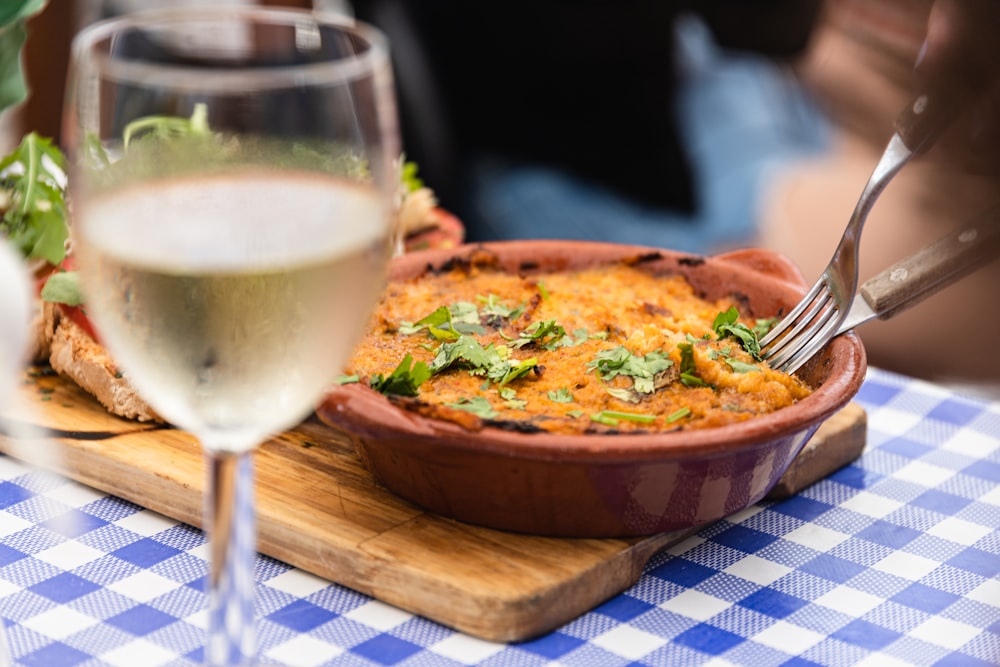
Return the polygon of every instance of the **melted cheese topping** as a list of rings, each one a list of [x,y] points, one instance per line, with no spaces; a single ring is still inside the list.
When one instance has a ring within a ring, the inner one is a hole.
[[[509,428],[572,434],[592,432],[644,432],[713,427],[742,421],[788,406],[810,394],[810,388],[797,378],[772,369],[743,350],[739,341],[729,335],[720,339],[711,327],[717,315],[735,304],[730,300],[710,302],[698,297],[682,276],[658,276],[623,263],[584,270],[521,277],[482,266],[461,266],[440,274],[429,273],[408,281],[390,283],[347,370],[365,382],[390,375],[407,355],[432,367],[443,358],[442,344],[455,346],[455,333],[436,338],[431,327],[415,325],[443,305],[452,311],[452,325],[468,345],[471,337],[494,360],[506,361],[508,370],[526,362],[534,367],[504,384],[483,368],[474,368],[460,360],[436,373],[420,386],[417,398],[400,400],[400,404],[428,415],[476,427],[483,424],[468,411]],[[654,369],[652,376],[638,379],[635,374],[611,372],[598,358],[630,356],[639,370]],[[533,340],[521,333],[543,324],[557,325],[555,333]]]

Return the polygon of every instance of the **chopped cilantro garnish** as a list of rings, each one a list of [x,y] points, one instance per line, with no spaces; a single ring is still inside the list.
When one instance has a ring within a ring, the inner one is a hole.
[[[681,354],[680,375],[680,380],[685,386],[692,387],[708,387],[711,386],[698,376],[693,353],[693,345],[690,343],[679,343],[678,346]]]
[[[436,374],[452,366],[463,367],[472,375],[485,375],[491,382],[498,383],[501,387],[534,369],[537,364],[537,358],[519,360],[510,358],[507,346],[496,347],[492,344],[485,348],[474,337],[462,335],[456,341],[443,343],[439,346],[438,351],[430,366],[430,373]]]
[[[342,374],[336,377],[335,380],[336,384],[342,385],[351,384],[355,384],[360,382],[360,378],[357,374],[349,375]]]
[[[543,301],[548,301],[550,297],[550,294],[547,289],[543,281],[538,281],[537,285],[538,289]]]
[[[403,335],[412,335],[425,330],[433,337],[440,340],[454,340],[464,333],[479,333],[483,331],[479,323],[479,312],[475,304],[468,302],[457,302],[448,306],[441,306],[428,315],[414,323],[404,321],[399,324],[399,333]]]
[[[453,342],[442,343],[439,347],[436,355],[430,366],[431,372],[435,374],[455,364],[465,364],[475,376],[484,374],[489,363],[488,353],[476,339],[472,337],[462,335]]]
[[[691,412],[690,408],[684,407],[672,413],[666,417],[666,423],[674,423],[685,417],[689,416]]]
[[[463,398],[456,402],[444,404],[447,406],[472,413],[484,419],[491,419],[497,416],[497,413],[487,399],[480,396],[470,398]]]
[[[514,409],[522,409],[527,405],[527,401],[522,399],[517,398],[516,392],[512,389],[508,387],[501,387],[498,391],[499,396],[504,399],[506,407]]]
[[[608,410],[605,410],[590,416],[592,421],[606,425],[613,426],[617,425],[619,421],[629,421],[641,423],[651,423],[657,419],[655,415],[644,414],[624,412]]]
[[[560,403],[567,403],[574,402],[575,399],[571,392],[565,387],[562,387],[554,391],[547,392],[547,395],[550,400]]]
[[[733,359],[725,359],[726,363],[737,373],[746,374],[744,373],[758,372],[760,369],[756,365],[750,364]]]
[[[774,326],[778,322],[779,318],[775,317],[770,318],[757,319],[752,329],[754,333],[758,338],[758,339],[764,337]]]
[[[477,300],[482,304],[481,310],[488,322],[493,320],[500,319],[509,321],[513,321],[519,318],[524,312],[524,307],[520,306],[512,308],[502,303],[495,294],[490,294],[484,297],[482,296],[476,296]]]
[[[641,399],[640,394],[633,388],[621,388],[607,387],[606,392],[610,395],[625,402],[632,403],[638,403]]]
[[[386,395],[390,394],[408,396],[416,396],[420,385],[428,379],[432,373],[426,364],[421,361],[413,363],[412,356],[408,354],[388,377],[383,377],[380,373],[370,380],[370,386],[377,391]]]
[[[489,378],[494,381],[501,387],[533,370],[537,364],[537,358],[532,358],[524,360],[519,360],[503,358],[498,360],[495,364],[491,365],[487,372]]]
[[[665,353],[658,351],[650,352],[642,357],[632,354],[624,345],[597,353],[596,359],[587,364],[587,370],[597,370],[603,380],[608,381],[619,375],[625,375],[633,378],[633,387],[637,392],[649,394],[655,391],[654,379],[657,374],[666,370],[672,366],[673,362],[667,358]]]
[[[712,327],[719,339],[729,336],[737,339],[743,348],[755,359],[760,360],[760,346],[757,333],[742,323],[738,322],[739,314],[735,307],[730,307],[727,311],[721,312],[715,318]]]
[[[554,320],[536,321],[520,332],[519,337],[511,343],[512,347],[519,348],[532,343],[540,347],[551,349],[566,336],[565,329]]]

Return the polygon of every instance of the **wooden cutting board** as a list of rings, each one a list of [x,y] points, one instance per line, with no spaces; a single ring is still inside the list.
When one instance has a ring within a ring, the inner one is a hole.
[[[468,525],[425,512],[379,487],[360,463],[346,437],[314,418],[263,445],[255,455],[260,552],[398,607],[483,639],[505,642],[528,639],[557,628],[634,584],[651,555],[687,537],[685,532],[630,539],[567,539],[518,535]],[[16,406],[7,416],[10,429],[0,433],[0,451],[191,525],[201,526],[203,467],[201,452],[191,435],[171,428],[122,420],[112,416],[73,383],[36,368],[27,372]],[[776,495],[788,495],[859,456],[865,441],[865,412],[853,403],[822,427],[776,488]]]

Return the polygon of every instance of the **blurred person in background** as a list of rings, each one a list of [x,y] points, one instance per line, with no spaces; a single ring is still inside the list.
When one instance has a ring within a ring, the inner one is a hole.
[[[377,24],[390,35],[399,85],[406,152],[447,206],[465,222],[469,240],[517,238],[577,238],[657,245],[698,252],[745,243],[753,232],[751,210],[759,184],[771,167],[790,157],[817,152],[827,145],[823,117],[788,68],[806,47],[821,4],[820,0],[518,0],[498,4],[468,3],[458,0],[354,0],[356,15]]]

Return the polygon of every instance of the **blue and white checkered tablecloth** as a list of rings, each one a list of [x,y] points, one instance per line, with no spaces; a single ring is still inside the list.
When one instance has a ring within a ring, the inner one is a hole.
[[[788,500],[762,503],[716,524],[651,560],[636,586],[545,637],[517,645],[494,644],[464,635],[266,558],[257,560],[260,662],[308,667],[323,665],[712,665],[874,665],[1000,665],[1000,404],[961,397],[936,386],[872,369],[857,400],[869,411],[869,446],[860,460]],[[48,667],[109,665],[135,667],[199,664],[205,624],[203,584],[206,548],[201,531],[8,458],[0,457],[0,609],[16,664]]]

